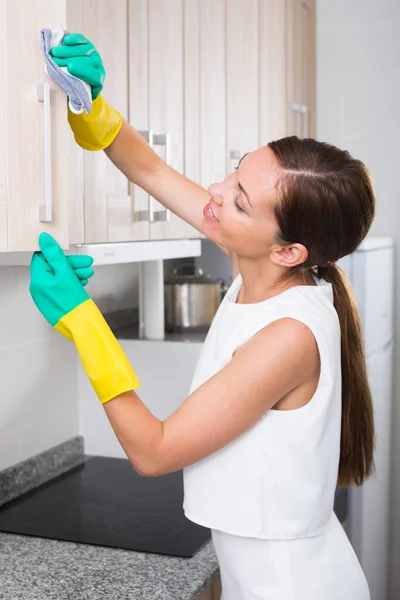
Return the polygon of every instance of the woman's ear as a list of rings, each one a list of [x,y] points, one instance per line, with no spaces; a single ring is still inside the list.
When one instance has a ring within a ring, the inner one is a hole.
[[[273,263],[280,266],[288,268],[294,267],[303,263],[307,260],[308,256],[308,252],[305,246],[301,244],[291,244],[289,245],[281,246],[277,246],[272,249],[270,258]]]

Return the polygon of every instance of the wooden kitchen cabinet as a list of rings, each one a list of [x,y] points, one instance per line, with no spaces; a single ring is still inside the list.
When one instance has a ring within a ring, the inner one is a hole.
[[[260,0],[259,9],[259,29],[260,33],[259,42],[260,102],[260,145],[265,145],[269,142],[288,135],[287,120],[287,108],[288,101],[287,92],[287,0]]]
[[[65,95],[45,73],[39,38],[40,29],[44,27],[66,27],[66,0],[18,0],[0,0],[0,75],[1,79],[0,110],[2,125],[0,132],[0,252],[29,251],[37,248],[37,239],[40,231],[49,231],[65,249],[69,244],[69,206],[71,199],[71,159],[75,151],[75,145],[70,134],[67,119],[67,108]]]
[[[0,251],[32,250],[36,248],[38,234],[44,230],[53,234],[65,249],[71,243],[115,242],[200,237],[198,232],[162,207],[120,173],[102,152],[84,152],[75,144],[67,123],[65,94],[45,75],[39,44],[39,30],[43,27],[64,27],[72,31],[81,31],[95,43],[103,57],[107,73],[103,95],[139,130],[144,134],[169,164],[205,187],[224,178],[236,165],[243,154],[273,139],[294,133],[315,136],[315,0],[129,0],[36,0],[0,0],[0,73],[3,82],[0,109],[5,125],[0,134]],[[38,85],[50,86],[49,102],[38,102]],[[16,59],[23,51],[23,60]]]
[[[273,140],[289,134],[289,124],[287,118],[287,111],[293,91],[292,79],[296,74],[296,86],[302,83],[311,98],[315,91],[308,88],[308,81],[304,84],[295,68],[289,73],[288,50],[292,36],[296,35],[299,41],[297,14],[292,17],[292,0],[234,0],[226,4],[226,104],[227,126],[226,134],[227,164],[227,173],[231,172],[236,166],[241,156]],[[293,30],[288,29],[289,22]],[[307,62],[303,60],[302,67]]]
[[[316,110],[315,51],[315,0],[286,0],[287,8],[287,62],[286,66],[287,82],[287,135],[297,135],[301,137],[316,137]]]
[[[236,166],[242,155],[274,139],[292,134],[315,136],[315,0],[177,0],[97,0],[68,0],[68,26],[70,30],[82,31],[94,42],[103,57],[107,73],[104,95],[146,138],[171,166],[207,188],[212,183],[224,179]],[[85,242],[174,239],[200,237],[199,233],[132,184],[116,169],[103,153],[85,152],[76,168],[76,186],[83,172],[85,199]],[[80,204],[75,201],[76,222],[80,222]]]
[[[221,596],[221,580],[219,575],[216,580],[212,583],[208,585],[206,589],[198,596],[197,596],[196,600],[220,600]]]
[[[232,0],[226,4],[226,108],[226,128],[227,173],[232,172],[237,165],[240,158],[246,153],[260,147],[260,113],[259,109],[260,95],[259,54],[260,33],[259,28],[259,0]]]
[[[143,132],[156,151],[177,171],[184,172],[184,22],[183,2],[179,0],[129,0],[129,120],[136,129]],[[200,235],[195,229],[173,214],[152,198],[147,197],[147,209],[149,213],[149,236],[150,240],[189,238],[196,238]],[[147,210],[143,203],[143,192],[135,188],[133,198],[140,202],[138,209],[140,218],[141,211]]]
[[[169,164],[179,171],[184,171],[183,156],[183,32],[182,23],[183,17],[182,2],[178,0],[121,0],[117,3],[107,0],[68,0],[68,27],[70,31],[82,31],[97,47],[103,59],[107,75],[103,92],[104,96],[135,128],[139,130]],[[111,163],[103,152],[83,152],[84,189],[85,243],[194,238],[200,236],[196,230],[171,213],[137,186],[132,185],[123,174]]]
[[[94,43],[103,59],[107,75],[105,81],[103,94],[109,103],[121,112],[124,118],[128,118],[128,55],[127,0],[120,0],[114,4],[110,0],[67,0],[67,20],[68,30],[72,32],[81,32]],[[81,165],[83,162],[84,196],[84,226],[86,243],[125,241],[140,239],[140,235],[132,235],[132,230],[130,185],[126,177],[113,165],[104,152],[87,152],[81,150]],[[148,239],[148,231],[144,234],[143,239]]]
[[[225,68],[226,52],[225,27],[226,19],[224,0],[185,0],[185,103],[185,174],[206,188],[213,182],[222,180],[225,176],[227,167],[226,136],[226,72]]]
[[[304,135],[305,116],[304,107],[308,107],[308,135],[315,135],[315,11],[314,0],[211,0],[184,0],[185,50],[185,174],[205,187],[223,179],[236,167],[241,156],[272,140],[294,133]],[[299,105],[297,120],[292,105]]]

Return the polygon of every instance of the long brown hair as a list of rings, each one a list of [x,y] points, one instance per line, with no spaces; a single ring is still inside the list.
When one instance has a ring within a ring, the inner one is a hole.
[[[294,136],[281,139],[268,144],[283,169],[277,185],[280,201],[273,207],[279,228],[279,243],[301,243],[307,248],[308,258],[299,268],[315,269],[318,276],[333,284],[334,304],[339,318],[341,329],[342,407],[341,443],[338,481],[340,485],[362,484],[372,473],[374,468],[374,425],[372,399],[368,381],[359,313],[351,288],[344,274],[334,262],[355,251],[367,234],[375,215],[375,196],[369,173],[362,162],[353,158],[348,152],[312,139],[300,139]]]

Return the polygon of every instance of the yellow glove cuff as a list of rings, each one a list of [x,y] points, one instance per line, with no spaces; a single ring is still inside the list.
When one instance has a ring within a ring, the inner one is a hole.
[[[92,110],[90,114],[84,112],[80,114],[74,114],[68,107],[68,120],[76,141],[84,150],[97,151],[102,150],[110,145],[117,135],[122,125],[123,120],[121,114],[107,103],[100,94],[92,104]]]
[[[122,393],[136,388],[141,385],[125,354],[101,313],[91,298],[80,304],[64,316],[60,320],[55,326],[58,331],[74,342],[86,373],[101,403],[105,403]]]

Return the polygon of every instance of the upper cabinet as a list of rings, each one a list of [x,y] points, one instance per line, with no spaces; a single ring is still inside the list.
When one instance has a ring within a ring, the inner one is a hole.
[[[286,0],[287,8],[287,63],[286,67],[287,79],[287,111],[287,135],[293,134],[302,137],[316,137],[316,119],[315,110],[316,106],[315,57],[315,0]]]
[[[103,59],[107,73],[103,93],[108,102],[120,111],[170,165],[180,172],[184,171],[184,112],[183,67],[184,58],[183,37],[183,13],[181,0],[119,0],[118,4],[107,0],[68,0],[68,28],[72,31],[82,31],[97,47]],[[101,152],[84,152],[85,226],[85,243],[142,240],[179,239],[199,236],[197,231],[166,209],[142,190],[128,181]]]
[[[128,43],[127,4],[126,0],[120,0],[114,3],[109,0],[67,0],[67,29],[72,32],[81,32],[94,43],[102,57],[106,68],[106,75],[103,94],[109,103],[120,111],[124,118],[128,120]],[[131,230],[132,218],[129,182],[123,174],[113,165],[104,152],[82,152],[84,179],[84,235],[86,243],[125,241],[141,238],[137,235],[133,235]],[[147,233],[141,239],[148,239]]]
[[[244,154],[285,135],[296,134],[302,137],[315,134],[315,69],[314,0],[184,0],[184,79],[185,101],[184,110],[185,174],[205,187],[222,179],[235,168]]]
[[[111,0],[69,0],[71,8],[68,14],[69,23],[75,12],[75,20],[70,29],[83,31],[97,46],[104,60],[107,73],[104,95],[171,166],[205,187],[222,179],[236,167],[242,155],[272,140],[290,134],[315,135],[315,69],[314,0],[177,0],[121,0],[111,8]],[[85,153],[85,242],[95,242],[199,237],[199,233],[167,210],[137,186],[130,184],[102,153]],[[76,19],[80,9],[81,27]]]
[[[185,172],[184,155],[184,25],[183,4],[181,0],[129,0],[128,6],[129,18],[129,120],[135,128],[142,132],[148,141],[170,166],[180,172]],[[149,238],[153,240],[199,237],[199,232],[166,209],[153,198],[147,196],[147,205],[143,203],[143,193],[136,188],[133,192],[133,211],[141,217],[143,210],[149,221]]]
[[[225,12],[226,30],[226,125],[227,171],[231,171],[237,166],[238,160],[243,154],[260,146],[260,90],[261,84],[259,47],[260,41],[259,0],[249,0],[245,3],[241,0],[234,0],[226,3]]]
[[[69,222],[69,206],[71,198],[71,181],[72,173],[70,160],[76,150],[67,123],[67,105],[65,95],[45,73],[39,42],[39,30],[44,27],[54,27],[61,28],[66,26],[66,0],[44,0],[28,1],[0,0],[0,74],[2,82],[0,97],[0,110],[2,117],[2,125],[0,133],[0,251],[21,251],[37,249],[37,239],[40,231],[47,231],[55,236],[64,248],[68,248],[70,239]]]
[[[0,0],[0,73],[3,83],[0,95],[0,109],[5,126],[0,130],[0,251],[35,250],[39,231],[50,231],[65,248],[70,244],[193,238],[201,235],[125,178],[102,152],[84,152],[75,143],[67,122],[67,105],[65,94],[46,76],[39,44],[39,32],[42,27],[64,28],[72,32],[81,32],[94,42],[103,58],[107,74],[103,94],[171,166],[205,187],[222,179],[235,168],[242,155],[276,138],[291,134],[315,136],[315,0],[108,0]]]

